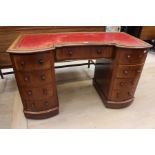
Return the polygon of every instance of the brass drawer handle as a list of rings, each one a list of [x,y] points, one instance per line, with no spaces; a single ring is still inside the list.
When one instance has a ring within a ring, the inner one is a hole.
[[[29,77],[26,76],[24,79],[25,81],[29,81]]]
[[[130,83],[126,82],[120,82],[120,85],[122,86],[126,86]]]
[[[145,49],[144,54],[147,53],[147,49],[146,51]]]
[[[124,70],[123,72],[124,74],[128,74],[129,73],[128,70]]]
[[[46,79],[46,76],[45,75],[41,75],[41,79],[44,80]]]
[[[31,106],[33,109],[37,107],[36,106],[34,102],[31,104]]]
[[[137,70],[137,73],[141,73],[141,70]]]
[[[30,96],[32,95],[32,91],[30,90],[26,93]]]
[[[73,52],[70,50],[68,50],[68,55],[71,56],[73,55]]]
[[[131,59],[131,55],[127,55],[128,60],[130,57]]]
[[[125,86],[129,83],[125,82],[120,82],[121,87],[122,86]]]
[[[39,64],[43,64],[44,63],[43,59],[39,59],[38,63],[39,61]]]
[[[50,105],[49,104],[48,101],[45,101],[44,104],[46,106]]]
[[[120,86],[124,86],[125,85],[124,82],[120,82]]]
[[[97,54],[101,54],[102,52],[102,50],[101,49],[97,49]]]

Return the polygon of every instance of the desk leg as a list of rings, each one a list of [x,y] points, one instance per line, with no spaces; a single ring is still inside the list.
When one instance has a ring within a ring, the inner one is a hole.
[[[134,98],[134,94],[142,71],[147,54],[146,50],[140,49],[121,49],[117,48],[115,53],[115,57],[111,60],[101,59],[96,61],[95,69],[95,73],[93,81],[93,83],[96,89],[104,103],[106,107],[111,108],[122,108],[128,106],[132,102]]]
[[[42,52],[44,53],[25,54],[27,55],[17,54],[11,54],[11,58],[16,79],[19,91],[23,105],[23,111],[26,118],[35,119],[42,119],[51,117],[57,115],[59,112],[59,106],[57,94],[55,78],[54,61],[54,52]],[[24,60],[24,65],[25,66],[21,65]],[[43,61],[38,61],[38,59]]]
[[[1,79],[4,79],[3,74],[0,68],[0,73]]]
[[[113,109],[122,108],[127,106],[133,101],[133,97],[129,98],[127,96],[127,100],[126,97],[123,95],[125,94],[117,94],[119,93],[115,90],[113,88],[115,84],[114,85],[115,77],[115,70],[117,70],[117,66],[115,66],[113,62],[109,60],[101,59],[103,60],[96,60],[95,73],[93,81],[93,84],[95,88],[100,96],[103,102],[107,108],[115,108]],[[125,97],[125,101],[124,98],[124,96]]]

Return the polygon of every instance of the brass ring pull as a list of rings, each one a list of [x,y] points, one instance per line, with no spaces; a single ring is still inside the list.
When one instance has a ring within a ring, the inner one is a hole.
[[[127,86],[128,84],[128,82],[120,82],[120,85],[123,86]]]
[[[73,55],[73,52],[70,50],[68,50],[68,55],[71,56]]]
[[[48,104],[49,106],[48,101],[46,101],[44,102],[45,106],[48,106]]]
[[[28,79],[30,78],[26,76],[24,79],[26,81],[30,80]]]
[[[130,57],[131,59],[131,55],[127,55],[128,60]]]
[[[32,108],[35,108],[35,104],[34,101],[31,105]]]
[[[32,91],[30,89],[28,92],[29,97],[30,96],[32,95]]]
[[[45,75],[41,75],[41,79],[44,80],[46,79],[46,76]]]
[[[124,70],[123,72],[124,74],[128,74],[129,73],[128,70]]]
[[[123,86],[126,84],[124,82],[120,82],[120,85]]]
[[[141,73],[141,70],[137,70],[137,73]]]
[[[146,51],[145,49],[144,54],[147,53],[147,49]]]

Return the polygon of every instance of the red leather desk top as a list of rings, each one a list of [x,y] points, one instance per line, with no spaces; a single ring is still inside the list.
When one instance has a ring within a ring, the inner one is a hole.
[[[17,39],[8,50],[8,52],[13,53],[23,53],[43,51],[56,48],[56,47],[67,46],[86,45],[113,45],[118,47],[127,48],[149,48],[152,46],[151,45],[143,41],[125,33],[119,32],[79,32],[75,33],[52,33],[46,34],[48,33],[40,34],[27,34],[19,36]]]

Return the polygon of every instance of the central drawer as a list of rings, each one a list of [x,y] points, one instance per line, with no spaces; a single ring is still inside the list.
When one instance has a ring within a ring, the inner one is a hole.
[[[56,51],[56,59],[57,61],[66,60],[83,59],[87,59],[104,58],[112,58],[113,56],[113,47],[107,46],[75,46],[71,47],[65,47],[57,48]]]

